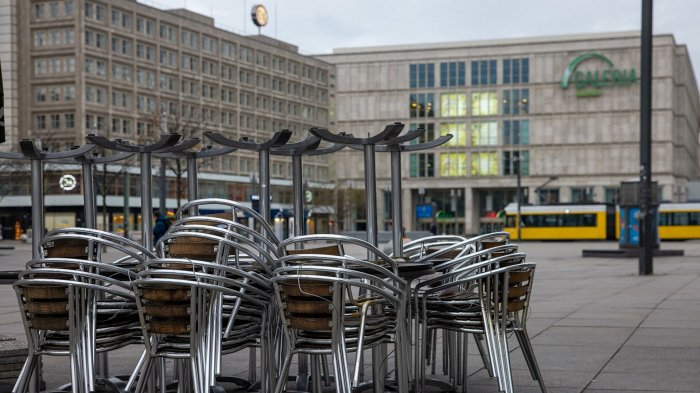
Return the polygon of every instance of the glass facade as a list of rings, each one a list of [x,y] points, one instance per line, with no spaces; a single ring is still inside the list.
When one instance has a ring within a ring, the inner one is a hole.
[[[471,66],[472,86],[482,85],[497,85],[497,60],[482,60],[480,61],[472,61]]]
[[[466,153],[440,153],[440,163],[441,167],[440,169],[441,177],[447,177],[466,176]]]
[[[433,107],[434,97],[434,93],[421,93],[417,94],[410,94],[410,117],[413,118],[430,117],[434,117]]]
[[[498,175],[498,152],[471,152],[471,172],[472,176],[493,176]]]
[[[503,59],[503,84],[512,84],[529,83],[529,58],[524,58],[520,59]]]
[[[465,62],[451,62],[447,63],[440,63],[440,87],[457,86],[465,86],[466,82],[465,83],[466,75]]]
[[[515,89],[513,90],[503,90],[503,115],[510,115],[529,114],[529,89]]]
[[[466,146],[467,132],[466,123],[442,123],[440,126],[440,135],[442,136],[450,134],[454,136],[447,142],[447,146]]]
[[[497,95],[495,91],[491,91],[487,92],[473,92],[471,96],[472,106],[472,116],[489,116],[498,114],[498,104]]]
[[[529,151],[503,151],[503,175],[507,176],[510,175],[516,175],[517,173],[518,167],[520,167],[522,176],[526,176],[529,175]],[[516,159],[521,156],[520,160]]]
[[[529,120],[504,120],[503,123],[503,145],[517,145],[522,144],[526,145],[529,144]]]
[[[434,153],[411,153],[410,156],[410,177],[434,177]]]
[[[441,94],[441,117],[455,117],[466,116],[467,109],[466,100],[466,93],[452,93],[448,94]]]
[[[414,130],[418,128],[423,128],[427,131],[419,137],[415,139],[410,141],[410,144],[416,144],[423,143],[434,140],[434,123],[411,123],[409,126],[409,130]]]
[[[497,122],[482,122],[478,123],[471,123],[471,138],[472,146],[494,146],[498,145],[498,131]]]
[[[424,63],[420,64],[410,64],[410,88],[430,88],[434,87],[435,76],[434,75],[434,64],[430,63]]]

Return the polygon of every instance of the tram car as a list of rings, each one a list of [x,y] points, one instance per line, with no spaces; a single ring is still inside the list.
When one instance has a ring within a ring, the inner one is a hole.
[[[534,206],[526,205],[521,206],[522,225],[521,230],[523,240],[610,240],[619,239],[619,207],[609,204],[562,204],[560,205]],[[677,240],[700,239],[700,203],[662,203],[659,207],[659,235],[662,240]],[[510,233],[513,240],[517,239],[517,206],[514,202],[505,207],[506,216],[503,230]]]
[[[615,239],[618,232],[616,216],[616,209],[614,205],[600,204],[590,204],[566,205],[555,205],[535,206],[525,205],[521,206],[521,215],[522,219],[521,232],[523,240],[598,240]],[[517,226],[517,204],[511,203],[505,207],[506,219],[504,231],[511,233],[511,239],[518,239]]]

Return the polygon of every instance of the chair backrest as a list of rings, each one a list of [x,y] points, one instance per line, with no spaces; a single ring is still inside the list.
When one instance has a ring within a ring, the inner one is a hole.
[[[190,211],[191,208],[196,208],[202,206],[209,205],[226,206],[231,208],[231,213],[226,212],[216,216],[219,218],[223,217],[228,220],[235,221],[238,212],[242,212],[253,219],[256,224],[260,225],[261,231],[265,237],[275,244],[279,244],[280,243],[279,239],[275,236],[274,231],[269,224],[260,214],[250,207],[245,205],[242,203],[225,199],[213,198],[207,198],[187,202],[179,208],[175,215],[176,220],[182,219],[185,213]]]
[[[276,269],[273,279],[284,325],[288,328],[299,330],[318,331],[329,331],[335,326],[331,323],[335,314],[342,320],[345,316],[345,306],[346,302],[361,306],[365,301],[353,297],[353,288],[360,288],[372,293],[375,299],[380,298],[389,302],[398,309],[403,295],[402,288],[389,281],[377,280],[377,276],[367,272],[373,272],[370,266],[364,265],[367,270],[361,272],[356,268],[368,263],[364,261],[359,265],[355,264],[359,261],[345,257],[331,257],[333,265],[339,263],[340,267],[325,265],[308,264],[292,266],[286,266]],[[392,274],[386,268],[385,273]]]
[[[174,258],[181,258],[218,263],[223,265],[232,264],[240,268],[244,265],[240,261],[252,262],[251,268],[258,269],[270,276],[277,265],[276,259],[277,255],[277,249],[267,249],[244,236],[223,228],[204,226],[207,232],[215,232],[216,234],[200,232],[192,232],[203,228],[197,225],[179,226],[177,230],[170,231],[163,236],[156,245],[157,254],[163,257]],[[233,255],[233,261],[229,257]],[[196,257],[205,254],[200,258]]]
[[[387,266],[393,272],[398,275],[398,265],[393,259],[373,245],[363,240],[346,236],[329,234],[319,234],[317,235],[308,235],[293,237],[282,241],[279,246],[280,255],[286,255],[299,254],[297,251],[305,251],[300,254],[307,255],[315,254],[309,251],[314,249],[306,250],[297,250],[291,253],[287,248],[288,246],[308,243],[311,242],[331,242],[335,243],[341,256],[345,255],[344,244],[353,244],[365,249],[369,255],[373,255],[375,264]],[[329,248],[323,247],[321,248],[327,252],[332,252],[329,245]],[[333,255],[331,254],[322,254],[325,255]]]
[[[82,303],[86,310],[76,310],[75,306],[79,303],[71,302],[71,290],[77,288],[84,289],[92,293],[108,293],[114,298],[120,298],[124,301],[133,301],[133,297],[130,291],[130,287],[119,280],[94,273],[87,272],[80,269],[87,269],[86,264],[96,266],[103,265],[95,262],[88,262],[75,259],[60,258],[55,261],[61,264],[78,265],[78,269],[45,268],[35,268],[22,271],[14,285],[20,307],[23,311],[22,316],[28,329],[39,330],[49,330],[68,331],[70,312],[78,312],[80,316],[91,315],[92,303],[93,296],[88,295],[86,302]],[[40,260],[44,263],[49,260]]]
[[[219,293],[237,297],[256,307],[265,308],[270,302],[270,293],[259,287],[271,285],[263,277],[241,271],[231,267],[203,261],[194,261],[182,259],[158,258],[147,262],[144,270],[139,273],[139,278],[132,283],[141,317],[142,328],[145,334],[186,335],[203,332],[202,326],[206,324],[206,316],[211,312],[221,314],[221,310],[209,310],[212,294]],[[181,269],[172,269],[176,265]],[[246,283],[246,279],[254,284]]]
[[[141,262],[146,259],[156,257],[153,253],[139,244],[127,238],[107,232],[94,229],[82,228],[59,228],[48,232],[46,236],[42,241],[39,246],[43,256],[60,258],[64,257],[88,260],[101,260],[101,252],[103,248],[110,248],[123,253],[128,258]]]

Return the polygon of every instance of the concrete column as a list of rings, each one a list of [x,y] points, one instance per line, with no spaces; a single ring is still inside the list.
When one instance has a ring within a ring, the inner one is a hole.
[[[563,186],[559,187],[559,198],[561,203],[567,203],[571,202],[571,187],[567,186]]]

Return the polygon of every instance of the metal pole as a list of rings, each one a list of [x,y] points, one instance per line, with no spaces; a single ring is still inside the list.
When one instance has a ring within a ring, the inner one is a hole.
[[[159,196],[159,209],[162,215],[167,216],[166,194],[167,190],[166,167],[166,160],[163,158],[160,159],[159,182],[160,193]]]
[[[130,222],[130,175],[127,169],[124,174],[124,236],[127,240],[129,238]]]
[[[150,250],[153,248],[152,237],[153,225],[152,216],[153,212],[152,189],[152,179],[151,154],[143,151],[140,155],[141,189],[141,204],[142,226],[142,246]]]
[[[366,199],[366,219],[367,241],[374,246],[378,246],[378,238],[377,227],[378,223],[377,216],[377,203],[376,180],[375,155],[375,145],[371,144],[366,144],[364,148],[365,185]],[[374,256],[372,253],[368,253],[369,260],[374,260]]]
[[[640,213],[642,232],[640,238],[639,269],[639,275],[648,275],[653,274],[653,250],[654,240],[651,192],[652,182],[652,149],[651,145],[652,109],[652,80],[653,0],[643,0],[642,5],[641,65],[640,116]]]
[[[196,163],[196,158],[193,156],[188,156],[186,160],[187,173],[188,191],[188,201],[195,201],[198,197],[198,177]],[[198,208],[194,206],[190,208],[189,213],[190,216],[194,216],[198,215]]]
[[[521,238],[521,209],[522,197],[521,180],[520,161],[520,157],[513,163],[517,173],[517,238],[520,242]]]
[[[305,220],[304,215],[304,198],[305,198],[303,186],[303,178],[302,155],[295,155],[292,157],[293,173],[293,194],[294,224],[294,236],[302,236],[304,233],[304,224]],[[296,246],[301,247],[302,243],[295,243]]]
[[[259,198],[260,213],[268,224],[270,221],[270,179],[269,166],[270,154],[269,150],[263,149],[259,151]]]
[[[402,189],[401,166],[401,153],[396,145],[397,149],[391,151],[391,189],[393,234],[393,252],[394,258],[403,258],[403,232],[402,209]]]
[[[82,170],[84,193],[83,191],[84,202],[85,222],[86,228],[92,229],[96,229],[96,196],[94,184],[94,178],[93,165],[86,160],[82,165]]]
[[[42,160],[34,159],[31,162],[31,167],[32,171],[31,175],[32,187],[31,199],[32,205],[32,258],[36,259],[41,257],[38,246],[44,237],[44,210],[43,187],[43,167]]]

